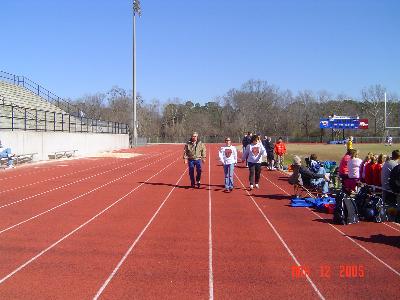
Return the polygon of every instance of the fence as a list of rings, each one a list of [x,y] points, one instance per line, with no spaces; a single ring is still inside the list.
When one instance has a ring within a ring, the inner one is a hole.
[[[104,133],[121,134],[126,134],[130,131],[128,125],[116,122],[98,120],[82,117],[76,115],[52,112],[48,111],[27,108],[10,104],[5,104],[4,101],[0,105],[0,129],[19,130],[66,132]]]
[[[190,136],[186,137],[179,136],[175,137],[157,137],[147,138],[148,143],[183,143],[187,142],[190,138]],[[320,143],[321,141],[320,137],[300,137],[286,136],[282,136],[283,141],[287,143]],[[354,143],[386,143],[386,138],[384,137],[354,137]],[[202,141],[208,143],[224,143],[225,136],[198,136]],[[231,136],[232,143],[242,143],[243,136]],[[400,143],[400,137],[393,137],[393,143]],[[272,142],[276,142],[279,137],[277,136],[271,136]],[[323,143],[327,143],[329,139],[323,139]]]
[[[0,71],[0,79],[23,87],[47,101],[57,106],[63,110],[70,114],[75,112],[78,113],[79,111],[78,107],[61,98],[45,88],[41,86],[35,82],[24,76],[16,75],[2,71]]]

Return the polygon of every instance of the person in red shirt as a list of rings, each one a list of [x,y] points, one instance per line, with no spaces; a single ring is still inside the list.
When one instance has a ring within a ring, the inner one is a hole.
[[[381,181],[381,176],[382,166],[384,162],[386,159],[385,155],[381,154],[378,156],[377,163],[373,165],[372,166],[372,181],[373,185],[378,186],[382,186]]]
[[[276,161],[278,168],[278,169],[282,170],[283,168],[284,155],[286,154],[286,146],[283,142],[282,137],[279,137],[278,141],[277,142],[274,147],[274,151],[276,155]]]
[[[349,149],[343,157],[340,162],[338,171],[339,173],[340,178],[343,180],[348,178],[348,162],[351,158],[355,151],[354,149]]]
[[[362,163],[360,167],[360,181],[364,183],[365,181],[365,168],[366,164],[368,164],[370,162],[371,158],[373,155],[373,153],[369,152],[368,152],[367,156],[365,158]]]
[[[364,170],[365,168],[365,183],[369,185],[373,185],[373,171],[374,166],[377,162],[377,158],[375,155],[371,157],[371,161],[365,165]]]

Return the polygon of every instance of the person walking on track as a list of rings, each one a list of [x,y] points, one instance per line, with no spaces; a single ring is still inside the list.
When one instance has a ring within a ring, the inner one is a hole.
[[[243,147],[242,152],[243,154],[245,150],[248,144],[249,145],[251,143],[252,133],[250,132],[248,132],[247,135],[245,135],[242,141],[242,145]],[[246,162],[246,167],[248,167],[247,160]]]
[[[276,162],[279,170],[283,170],[284,154],[285,156],[286,150],[286,146],[282,139],[282,137],[279,137],[279,138],[276,144],[275,143],[274,151],[276,155]]]
[[[198,138],[198,132],[193,132],[190,140],[185,144],[183,157],[185,164],[188,164],[189,168],[189,174],[191,183],[191,187],[195,187],[195,185],[200,189],[201,175],[202,170],[201,167],[201,163],[206,161],[206,147]],[[196,177],[195,179],[194,170],[196,167]]]
[[[263,140],[263,145],[267,153],[267,168],[270,170],[275,170],[274,163],[274,145],[272,141],[271,142],[271,137],[266,137],[264,141]]]
[[[254,187],[259,188],[259,182],[261,170],[262,157],[266,155],[266,151],[262,144],[258,142],[258,137],[254,134],[251,139],[251,143],[247,146],[244,152],[242,157],[242,161],[247,160],[248,163],[249,173],[250,190],[252,190]]]
[[[225,140],[226,145],[220,148],[219,153],[219,158],[223,165],[224,171],[225,192],[229,192],[233,190],[234,184],[233,186],[234,181],[233,176],[234,178],[234,166],[236,165],[237,161],[237,151],[236,147],[231,145],[231,139],[228,137],[226,137]]]

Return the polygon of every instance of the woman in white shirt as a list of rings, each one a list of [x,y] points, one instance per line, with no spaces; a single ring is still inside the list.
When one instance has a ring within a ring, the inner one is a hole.
[[[237,162],[237,151],[236,147],[231,145],[231,139],[228,137],[226,137],[225,140],[226,145],[222,147],[219,151],[219,158],[223,165],[224,170],[225,186],[225,192],[229,192],[233,190],[233,186],[234,180],[233,178],[234,174],[234,167]]]
[[[262,157],[266,155],[266,151],[262,144],[258,142],[258,138],[254,135],[251,139],[251,144],[248,145],[245,150],[242,157],[242,161],[247,160],[249,171],[249,175],[250,189],[251,191],[254,187],[259,188],[259,182],[261,170]]]
[[[360,179],[360,168],[362,164],[362,161],[359,157],[358,159],[359,151],[354,151],[350,159],[347,164],[348,170],[348,179],[345,183],[345,187],[349,189],[350,190],[355,190],[358,183]]]

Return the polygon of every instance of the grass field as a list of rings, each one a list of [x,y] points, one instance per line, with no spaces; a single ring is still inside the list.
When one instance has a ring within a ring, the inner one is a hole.
[[[292,162],[293,155],[297,155],[301,157],[304,162],[304,158],[310,156],[310,154],[315,153],[320,161],[329,160],[339,162],[347,150],[345,145],[316,144],[294,143],[290,143],[286,144],[287,148],[287,154],[285,157],[285,165],[291,164]],[[386,146],[383,144],[353,144],[354,148],[360,150],[360,158],[363,159],[369,151],[375,154],[384,153],[382,154],[390,155],[392,151],[396,149],[400,149],[400,144],[394,144],[391,146]],[[236,146],[241,153],[242,148],[241,146]],[[238,156],[241,157],[241,154]]]
[[[291,143],[287,145],[287,153],[285,160],[285,164],[291,163],[293,155],[299,155],[303,159],[313,153],[317,154],[318,160],[331,160],[339,162],[341,158],[342,158],[346,151],[346,145],[313,144],[301,144]],[[362,159],[370,152],[377,154],[384,153],[382,154],[390,155],[393,150],[400,148],[400,144],[394,144],[391,146],[386,146],[383,144],[353,144],[354,148],[360,151],[360,158]]]

